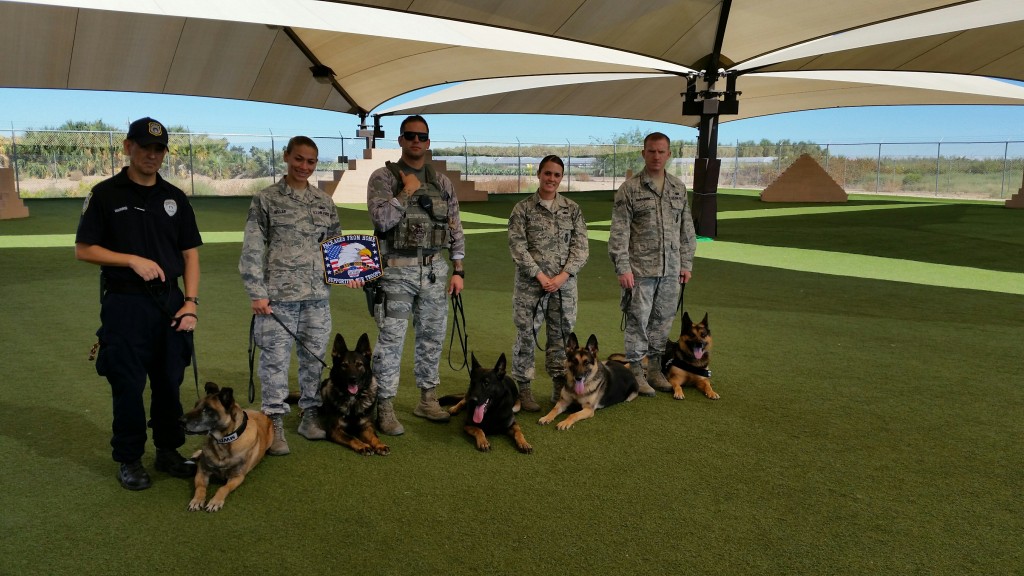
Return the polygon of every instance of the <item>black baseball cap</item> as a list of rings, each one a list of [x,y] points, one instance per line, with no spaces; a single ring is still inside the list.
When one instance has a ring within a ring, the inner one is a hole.
[[[135,142],[140,146],[144,146],[156,143],[161,144],[164,148],[168,148],[168,135],[164,126],[158,121],[150,117],[147,117],[136,120],[130,124],[126,138]]]

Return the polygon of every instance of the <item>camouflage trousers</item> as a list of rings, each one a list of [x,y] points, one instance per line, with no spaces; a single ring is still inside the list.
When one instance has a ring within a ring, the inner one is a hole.
[[[289,393],[288,381],[292,349],[296,349],[299,364],[298,379],[300,394],[298,405],[303,409],[321,405],[319,389],[323,366],[320,362],[324,357],[331,330],[331,317],[329,299],[291,302],[270,302],[274,314],[281,322],[268,315],[257,315],[254,327],[255,343],[261,350],[258,372],[261,385],[262,411],[270,415],[284,414],[290,412],[290,407],[285,401]],[[281,323],[298,336],[302,343],[318,356],[313,356],[294,340],[283,327]]]
[[[447,325],[448,263],[441,258],[436,258],[430,265],[388,267],[380,281],[386,295],[385,310],[376,317],[379,332],[372,359],[373,371],[378,383],[378,398],[385,399],[394,397],[398,391],[402,354],[410,316],[413,320],[415,344],[414,363],[415,384],[422,389],[434,388],[440,383],[439,368]],[[432,271],[434,275],[434,282],[428,277]]]
[[[513,321],[518,333],[512,352],[511,377],[517,382],[531,382],[535,377],[535,333],[539,335],[541,323],[546,323],[545,368],[550,377],[564,375],[565,348],[564,343],[574,328],[576,322],[578,299],[576,277],[570,277],[557,293],[546,293],[534,278],[523,278],[517,273],[513,293]]]
[[[639,361],[649,354],[663,354],[668,338],[668,334],[673,322],[680,292],[680,286],[677,275],[662,277],[636,277],[634,288],[630,291],[622,290],[622,308],[626,312],[625,333],[625,352],[627,361],[632,362]]]

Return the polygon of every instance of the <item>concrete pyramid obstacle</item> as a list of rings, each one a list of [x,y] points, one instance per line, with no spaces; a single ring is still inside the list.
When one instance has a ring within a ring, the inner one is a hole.
[[[804,153],[797,160],[762,191],[759,198],[765,202],[799,202],[803,203],[820,202],[833,202],[838,203],[847,201],[848,195],[810,155]]]
[[[29,210],[18,195],[13,168],[0,168],[0,220],[6,219],[25,218],[29,216]]]

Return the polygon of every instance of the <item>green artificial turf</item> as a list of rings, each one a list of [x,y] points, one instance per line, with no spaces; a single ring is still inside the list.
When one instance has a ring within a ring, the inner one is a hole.
[[[118,486],[110,457],[110,389],[86,358],[98,324],[97,267],[74,261],[71,244],[81,201],[29,201],[29,220],[0,221],[1,330],[4,336],[0,427],[0,574],[1019,574],[1024,566],[1024,377],[1021,375],[1021,342],[1024,341],[1024,213],[995,205],[854,199],[843,206],[765,205],[748,195],[722,193],[718,239],[700,244],[684,307],[693,315],[708,313],[715,338],[714,385],[723,398],[715,403],[688,388],[686,401],[675,401],[665,394],[600,411],[568,432],[536,425],[537,413],[518,418],[535,454],[517,453],[508,438],[492,438],[492,452],[478,453],[457,422],[433,424],[410,415],[418,396],[412,383],[412,345],[407,345],[397,408],[407,433],[388,439],[392,455],[366,458],[329,442],[308,442],[294,433],[298,415],[286,417],[292,454],[266,458],[216,514],[186,512],[191,484],[151,470],[154,488],[133,494]],[[247,199],[195,199],[206,244],[202,249],[201,323],[196,334],[201,379],[234,387],[243,399],[249,378],[246,352],[250,307],[236,270]],[[485,366],[510,353],[512,272],[504,221],[522,195],[463,205],[468,230],[464,302],[470,349]],[[578,334],[597,334],[603,354],[622,350],[618,289],[603,239],[607,237],[611,193],[574,194],[591,223],[591,259],[581,274]],[[376,334],[361,291],[335,288],[331,296],[335,330],[355,339],[362,332]],[[466,370],[448,368],[449,349],[442,362],[442,393],[464,391]],[[370,228],[364,209],[340,207],[343,226],[351,232]],[[190,407],[196,397],[190,371],[181,394]],[[547,378],[537,379],[536,389],[546,410]],[[188,438],[187,451],[200,446],[201,438]],[[456,368],[462,350],[450,351]]]

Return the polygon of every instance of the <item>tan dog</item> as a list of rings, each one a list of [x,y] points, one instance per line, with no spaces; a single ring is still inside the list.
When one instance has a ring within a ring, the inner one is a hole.
[[[711,383],[710,359],[713,343],[707,313],[700,323],[693,323],[688,314],[684,312],[680,335],[676,342],[668,341],[664,357],[666,363],[662,368],[669,383],[672,387],[674,399],[684,399],[683,386],[691,385],[697,388],[709,399],[716,400],[720,398],[719,394],[713,390]]]
[[[630,372],[622,363],[614,362],[602,363],[598,358],[598,342],[595,335],[590,335],[585,348],[580,348],[576,334],[571,332],[566,345],[565,375],[568,381],[567,385],[562,388],[560,397],[550,412],[539,420],[539,424],[547,424],[551,422],[574,403],[578,404],[581,408],[556,425],[557,429],[564,430],[571,428],[577,421],[593,417],[595,411],[618,403],[632,401],[638,394],[638,386],[636,380]]]
[[[220,390],[214,382],[207,382],[205,386],[206,396],[198,401],[193,409],[182,416],[186,432],[192,434],[208,434],[204,446],[192,457],[197,463],[194,495],[188,506],[189,511],[205,510],[214,513],[223,507],[226,497],[244,481],[246,475],[263,458],[273,439],[272,423],[269,417],[258,411],[242,409],[234,400],[232,388],[226,387]],[[225,485],[217,490],[210,502],[205,502],[208,484],[212,475],[225,480]]]

